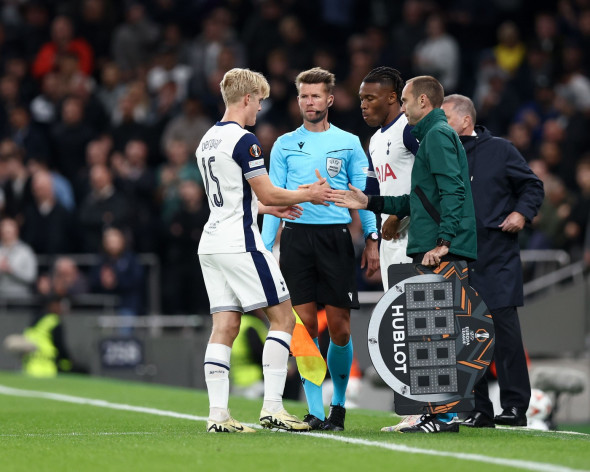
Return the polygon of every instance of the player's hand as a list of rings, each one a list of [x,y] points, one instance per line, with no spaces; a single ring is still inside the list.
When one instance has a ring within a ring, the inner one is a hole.
[[[525,217],[521,213],[517,212],[511,212],[499,226],[503,232],[516,233],[520,231],[524,228],[525,222]]]
[[[294,220],[302,216],[303,208],[299,205],[294,205],[290,206],[266,206],[266,213],[270,214],[276,217],[290,220]]]
[[[378,242],[371,240],[367,240],[365,248],[363,251],[361,261],[361,269],[368,268],[366,273],[367,277],[372,277],[380,268],[380,262],[379,255]]]
[[[328,179],[323,178],[318,170],[319,169],[315,169],[315,173],[318,179],[318,180],[325,181]],[[310,188],[312,184],[302,184],[298,186],[298,189],[306,189]]]
[[[441,260],[449,251],[448,247],[444,246],[438,246],[433,249],[425,254],[422,261],[422,265],[429,267],[439,267]]]
[[[318,170],[316,168],[315,172],[318,180],[312,184],[308,184],[307,190],[309,191],[310,195],[309,200],[312,204],[317,205],[329,206],[329,203],[325,202],[329,200],[331,189],[326,178],[322,177]]]
[[[400,219],[395,215],[390,215],[387,219],[382,226],[382,239],[389,241],[393,239],[396,240],[400,237],[399,231]]]
[[[336,206],[349,208],[352,209],[367,209],[368,197],[359,189],[349,183],[350,190],[331,190],[330,197],[328,200],[334,202]]]

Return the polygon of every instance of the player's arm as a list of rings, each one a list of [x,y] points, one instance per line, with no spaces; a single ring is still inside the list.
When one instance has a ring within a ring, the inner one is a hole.
[[[271,215],[276,217],[290,220],[294,220],[300,217],[303,211],[303,207],[299,205],[281,206],[267,206],[258,201],[258,214],[264,214]]]
[[[409,150],[415,157],[417,153],[419,148],[419,143],[415,137],[410,133],[414,126],[406,125],[403,131],[403,141],[404,147]]]
[[[259,200],[266,206],[289,206],[305,202],[309,202],[318,205],[323,205],[328,206],[327,200],[329,196],[330,188],[325,178],[318,179],[317,181],[305,188],[301,188],[296,190],[289,190],[274,186],[266,173],[249,179],[248,181]]]
[[[366,196],[363,191],[349,184],[349,190],[331,190],[329,200],[337,206],[344,207],[351,209],[366,209],[375,213],[382,213],[400,215],[406,216],[409,215],[409,195],[395,196]]]
[[[272,148],[270,162],[269,177],[274,185],[281,188],[286,188],[287,172],[286,158],[281,151],[280,140],[278,140]],[[261,231],[261,237],[266,248],[270,251],[274,245],[281,219],[273,214],[264,214],[263,223]]]
[[[377,178],[377,175],[375,171],[373,162],[369,152],[366,153],[368,164],[368,169],[366,177],[366,182],[364,192],[367,195],[380,195],[380,191],[379,182]]]
[[[281,151],[279,145],[275,145],[271,151],[270,170],[269,174],[258,175],[248,180],[252,188],[260,201],[267,206],[288,206],[305,202],[309,202],[316,204],[328,205],[325,201],[329,187],[325,178],[321,178],[318,174],[318,180],[312,184],[296,190],[286,190],[288,170],[285,157]]]
[[[378,232],[375,213],[368,211],[359,211],[359,215],[362,225],[366,244],[361,257],[361,268],[367,268],[367,274],[369,277],[379,270],[380,264],[378,242]],[[369,159],[363,151],[358,138],[355,138],[353,150],[350,157],[348,173],[349,177],[349,182],[353,185],[358,185],[361,190],[365,190],[368,180]]]
[[[360,144],[361,143],[356,137],[348,164],[348,169],[349,183],[364,192],[368,180],[367,177],[369,166],[369,161]],[[359,216],[361,220],[365,238],[369,237],[370,234],[377,232],[376,218],[374,213],[367,211],[360,211]]]
[[[391,214],[383,223],[382,228],[382,238],[387,241],[395,239],[396,241],[400,236],[399,229],[402,219],[395,214]],[[417,140],[411,133],[413,126],[409,125],[405,125],[403,132],[403,143],[405,148],[414,156],[418,153],[419,143]],[[400,158],[408,159],[409,158],[407,153],[401,153]]]
[[[381,195],[379,183],[370,152],[368,150],[366,154],[369,164],[366,180],[366,185],[364,191],[365,195]],[[391,215],[382,223],[381,233],[382,239],[386,240],[399,239],[399,231],[400,219],[395,215]]]

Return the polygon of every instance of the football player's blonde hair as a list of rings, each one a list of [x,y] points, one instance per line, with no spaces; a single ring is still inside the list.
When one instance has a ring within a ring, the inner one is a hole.
[[[260,73],[252,71],[248,69],[234,68],[226,72],[220,84],[221,92],[224,102],[226,106],[237,102],[243,97],[248,94],[257,94],[266,99],[269,95],[270,87],[265,77]]]

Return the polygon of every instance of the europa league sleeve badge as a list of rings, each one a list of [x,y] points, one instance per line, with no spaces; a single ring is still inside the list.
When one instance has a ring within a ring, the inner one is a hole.
[[[389,266],[388,273],[390,288],[374,307],[368,329],[368,348],[373,365],[384,382],[394,390],[394,410],[401,415],[471,411],[474,406],[473,388],[486,372],[492,359],[494,343],[494,329],[491,314],[480,296],[468,283],[468,268],[465,262],[442,263],[435,271],[417,264],[397,264]]]

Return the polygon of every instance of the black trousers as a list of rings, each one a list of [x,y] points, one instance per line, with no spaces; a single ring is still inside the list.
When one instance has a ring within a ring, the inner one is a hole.
[[[500,391],[500,402],[503,409],[517,407],[526,410],[529,404],[531,393],[526,357],[522,340],[521,330],[516,307],[506,307],[491,310],[495,332],[495,344],[494,357]],[[474,389],[475,399],[475,410],[483,413],[492,418],[494,417],[493,405],[489,398],[488,381],[485,377],[476,384]]]

